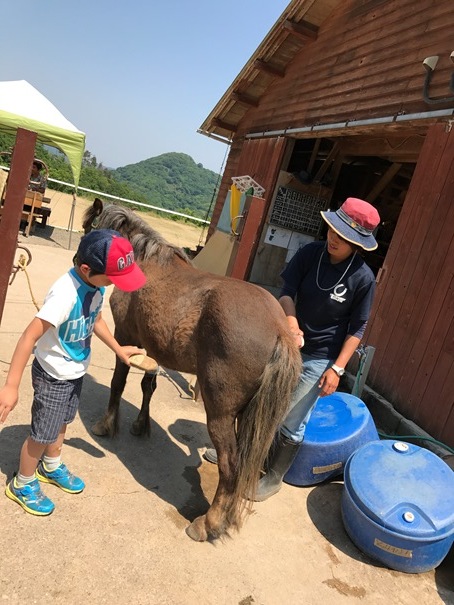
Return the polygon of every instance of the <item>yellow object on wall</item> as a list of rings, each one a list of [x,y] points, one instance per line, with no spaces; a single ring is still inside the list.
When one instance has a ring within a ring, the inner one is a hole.
[[[236,216],[237,218],[240,213],[241,191],[237,188],[235,184],[232,184],[230,191],[231,194],[230,199],[230,211],[231,229],[236,231],[236,224],[238,220],[234,220]]]

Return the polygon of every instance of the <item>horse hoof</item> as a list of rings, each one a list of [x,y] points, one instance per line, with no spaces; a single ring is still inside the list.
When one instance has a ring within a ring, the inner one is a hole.
[[[131,426],[130,429],[130,433],[134,436],[141,436],[143,435],[145,431],[144,431],[142,426],[139,422],[135,421]]]
[[[107,429],[103,420],[100,420],[94,424],[91,429],[91,430],[94,435],[102,437],[103,436],[107,436],[108,434],[108,429]]]
[[[195,541],[202,542],[207,540],[208,536],[205,527],[205,516],[202,516],[195,519],[185,530],[188,536]]]

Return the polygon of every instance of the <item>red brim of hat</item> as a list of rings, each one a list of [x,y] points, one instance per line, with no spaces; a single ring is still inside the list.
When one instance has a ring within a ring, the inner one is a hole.
[[[116,287],[122,291],[131,292],[139,289],[145,285],[147,278],[138,265],[134,263],[129,269],[127,273],[122,272],[121,274],[107,275],[107,276]]]
[[[328,211],[320,211],[322,217],[331,229],[337,233],[342,238],[352,244],[360,247],[367,251],[372,251],[376,249],[378,245],[373,235],[364,236],[345,223],[337,214],[336,212]]]

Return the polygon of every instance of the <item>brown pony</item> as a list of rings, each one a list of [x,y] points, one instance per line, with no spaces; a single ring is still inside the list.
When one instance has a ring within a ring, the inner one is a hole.
[[[252,500],[264,461],[280,422],[285,414],[301,368],[301,356],[288,327],[284,313],[276,299],[264,289],[246,282],[201,271],[193,267],[182,250],[168,242],[133,212],[120,206],[110,205],[104,207],[102,200],[96,199],[85,213],[83,223],[85,234],[94,227],[114,229],[131,241],[137,262],[148,277],[147,285],[131,294],[114,289],[110,301],[115,324],[115,336],[120,343],[141,346],[165,368],[196,374],[207,417],[207,429],[218,454],[219,482],[213,502],[206,514],[195,519],[186,530],[191,539],[202,541],[224,535],[231,528],[240,528],[246,495]],[[118,415],[121,396],[125,386],[129,368],[117,358],[106,415],[92,428],[97,435],[113,435],[118,429]],[[142,407],[132,429],[135,434],[149,432],[149,403],[156,385],[156,375],[145,373],[142,383]]]

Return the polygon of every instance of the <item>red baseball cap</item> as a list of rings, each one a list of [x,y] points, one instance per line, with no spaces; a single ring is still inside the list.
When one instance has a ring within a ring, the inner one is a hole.
[[[135,291],[146,284],[146,276],[135,262],[133,249],[131,243],[118,232],[108,229],[96,229],[82,237],[77,252],[79,262],[87,265],[95,272],[106,275],[116,287],[126,292]]]

